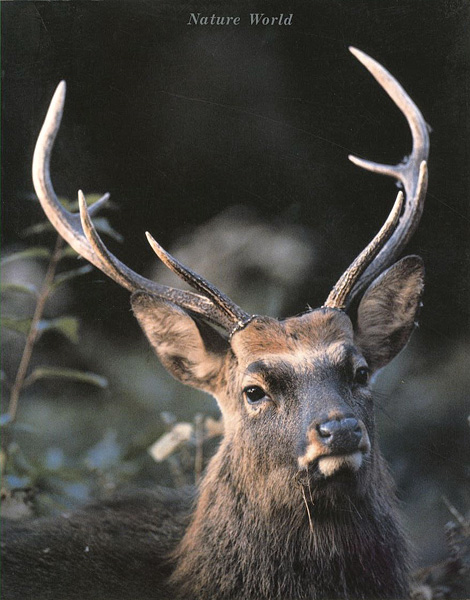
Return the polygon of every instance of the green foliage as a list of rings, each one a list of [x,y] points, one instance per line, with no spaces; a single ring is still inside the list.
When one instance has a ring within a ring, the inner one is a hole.
[[[74,369],[42,366],[40,366],[35,368],[29,376],[24,380],[24,387],[27,387],[40,380],[51,379],[58,379],[62,380],[88,384],[105,390],[108,386],[108,382],[106,378],[91,372],[86,372]]]
[[[79,336],[78,334],[79,322],[77,318],[70,316],[63,316],[54,319],[46,320],[40,320],[37,326],[37,328],[40,334],[50,331],[55,331],[61,334],[74,344],[79,344]]]
[[[0,286],[0,293],[4,294],[11,293],[19,293],[29,295],[35,297],[39,294],[35,285],[26,283],[27,284],[9,283],[2,283]]]
[[[2,267],[7,265],[15,261],[19,260],[42,259],[50,259],[52,253],[50,249],[45,247],[32,247],[9,255],[1,260]]]
[[[65,316],[52,319],[40,319],[35,325],[37,331],[39,335],[43,334],[50,331],[55,331],[61,334],[74,344],[78,344],[79,340],[78,331],[79,323],[77,318],[70,316]],[[6,316],[2,316],[1,321],[2,327],[23,334],[27,336],[31,330],[32,322],[32,318],[21,318]]]
[[[123,239],[121,235],[112,227],[107,219],[102,217],[93,218],[93,224],[98,231],[107,235],[116,241],[122,243]],[[48,221],[36,224],[25,229],[23,233],[25,237],[47,233],[54,232],[56,228]]]
[[[2,327],[21,334],[28,335],[31,328],[32,318],[21,318],[13,317],[2,315],[1,319],[1,323]]]
[[[2,326],[26,337],[24,349],[14,381],[10,384],[2,370],[2,382],[10,388],[10,400],[9,411],[0,417],[2,436],[1,466],[2,470],[2,488],[9,497],[11,507],[13,495],[12,490],[16,491],[34,486],[51,492],[51,498],[67,497],[67,491],[85,489],[82,470],[97,471],[100,465],[109,464],[96,458],[112,446],[111,441],[105,439],[102,446],[95,449],[95,463],[89,458],[82,460],[82,469],[71,468],[60,455],[60,451],[49,448],[45,457],[26,457],[16,438],[18,433],[39,434],[30,425],[16,421],[17,409],[22,390],[36,383],[47,380],[59,380],[66,385],[83,384],[103,390],[109,385],[103,376],[87,371],[55,365],[41,365],[31,368],[31,358],[37,342],[43,335],[52,331],[58,333],[75,345],[79,343],[79,319],[70,315],[61,315],[51,318],[44,318],[44,311],[48,300],[58,289],[78,277],[89,273],[92,268],[89,264],[73,269],[64,269],[58,272],[61,262],[77,254],[70,248],[65,248],[62,240],[58,238],[54,251],[45,246],[34,246],[12,254],[2,260],[2,268],[17,261],[49,260],[47,271],[40,289],[32,283],[2,282],[1,295],[24,294],[36,300],[34,312],[29,316],[12,314],[2,315]],[[118,240],[122,237],[114,231],[105,217],[94,220],[98,229]],[[48,221],[36,224],[25,231],[24,235],[35,235],[54,230]],[[122,457],[114,439],[114,459]],[[63,205],[70,209],[77,205],[62,198]],[[90,205],[101,197],[97,194],[87,199]]]

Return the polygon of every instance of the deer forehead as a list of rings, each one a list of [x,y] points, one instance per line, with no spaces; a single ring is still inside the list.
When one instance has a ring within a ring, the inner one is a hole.
[[[354,343],[354,334],[351,322],[345,313],[330,309],[319,309],[296,317],[289,318],[283,321],[278,321],[269,317],[259,317],[255,319],[244,329],[234,335],[232,341],[232,349],[242,370],[249,370],[249,366],[259,362],[275,365],[278,361],[296,368],[311,364],[320,356],[334,364],[340,364],[350,350]]]

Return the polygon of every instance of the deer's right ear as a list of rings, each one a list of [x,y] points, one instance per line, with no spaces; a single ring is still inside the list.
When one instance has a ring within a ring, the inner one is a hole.
[[[218,386],[224,360],[228,346],[227,341],[211,327],[194,319],[184,310],[168,300],[139,291],[132,294],[131,301],[133,311],[140,325],[163,365],[171,375],[183,383],[211,393],[215,392]]]
[[[358,343],[372,371],[379,369],[389,362],[401,351],[408,341],[415,326],[424,287],[424,268],[422,259],[417,256],[407,256],[396,263],[377,278],[367,290],[358,307],[357,329],[356,334]]]

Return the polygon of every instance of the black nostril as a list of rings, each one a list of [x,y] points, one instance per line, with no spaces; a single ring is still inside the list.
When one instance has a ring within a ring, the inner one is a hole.
[[[321,423],[317,426],[317,430],[324,443],[330,448],[332,452],[344,453],[348,453],[356,451],[362,438],[362,430],[358,420],[351,417],[333,420]]]

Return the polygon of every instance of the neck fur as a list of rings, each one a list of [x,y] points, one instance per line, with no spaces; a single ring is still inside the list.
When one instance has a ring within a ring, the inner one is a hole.
[[[176,551],[177,566],[172,579],[182,598],[207,599],[272,599],[287,600],[300,598],[321,599],[390,598],[405,597],[407,593],[407,555],[406,546],[395,512],[391,482],[380,457],[371,470],[372,480],[367,487],[367,493],[356,494],[311,492],[303,488],[291,478],[278,474],[277,481],[240,470],[240,458],[234,455],[233,447],[227,439],[209,465],[190,526]]]

